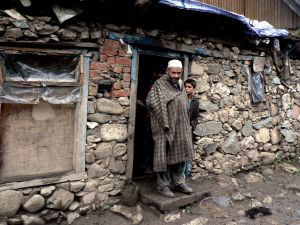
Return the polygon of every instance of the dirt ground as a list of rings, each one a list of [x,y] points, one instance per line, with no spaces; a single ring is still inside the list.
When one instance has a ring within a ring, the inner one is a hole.
[[[205,196],[202,200],[186,206],[173,212],[166,213],[158,212],[154,207],[145,205],[138,203],[143,209],[143,218],[142,225],[158,225],[167,224],[162,220],[168,216],[178,217],[168,224],[179,225],[237,225],[241,224],[246,225],[263,225],[267,224],[280,225],[300,225],[300,172],[289,173],[277,168],[269,167],[273,172],[264,168],[264,171],[260,169],[237,174],[233,176],[223,176],[211,175],[197,179],[198,184],[203,186],[203,190],[209,192],[211,196]],[[77,219],[73,224],[76,225],[128,225],[133,223],[130,220],[109,210],[99,210]],[[271,215],[264,215],[260,214],[256,215],[254,219],[250,219],[244,212],[256,206],[262,206],[270,209]],[[245,178],[251,172],[263,174],[263,181],[254,183],[247,182]],[[295,167],[300,169],[300,164],[295,165]],[[263,172],[268,170],[268,173]]]

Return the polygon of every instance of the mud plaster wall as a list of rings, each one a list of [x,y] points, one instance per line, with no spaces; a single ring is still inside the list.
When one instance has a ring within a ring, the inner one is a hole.
[[[300,87],[297,83],[300,75],[300,61],[291,59],[291,66],[293,73],[291,77],[291,90],[281,84],[269,53],[246,49],[240,49],[234,46],[227,46],[202,39],[193,34],[182,37],[175,33],[170,33],[157,30],[149,31],[122,26],[120,27],[110,24],[103,25],[96,23],[79,22],[71,25],[60,25],[50,17],[31,17],[25,21],[28,26],[21,25],[9,17],[1,17],[0,22],[2,28],[0,40],[13,41],[32,41],[49,43],[58,42],[95,43],[99,44],[99,51],[94,51],[90,67],[87,134],[85,154],[86,168],[88,178],[84,180],[17,190],[9,190],[0,192],[0,205],[4,205],[8,198],[13,199],[8,207],[0,207],[0,216],[6,217],[10,220],[25,220],[20,215],[26,214],[38,220],[60,220],[62,216],[59,212],[64,211],[69,220],[87,212],[114,202],[114,196],[118,195],[125,181],[125,174],[127,158],[127,128],[130,105],[130,89],[131,55],[126,53],[127,45],[123,45],[118,41],[108,39],[109,32],[114,32],[146,35],[161,39],[171,47],[180,46],[197,47],[212,51],[212,56],[190,58],[189,75],[196,80],[198,84],[196,96],[200,102],[201,117],[195,132],[197,136],[195,143],[196,160],[192,164],[192,178],[196,178],[206,173],[224,173],[229,174],[258,165],[273,163],[279,153],[286,157],[295,157],[298,153],[298,131],[300,126],[299,119],[299,91]],[[252,67],[253,59],[258,56],[265,58],[265,62],[270,64],[271,70],[265,73],[265,84],[266,102],[254,105],[249,94],[247,77],[244,72],[246,66]],[[243,56],[253,56],[252,59],[243,60]]]

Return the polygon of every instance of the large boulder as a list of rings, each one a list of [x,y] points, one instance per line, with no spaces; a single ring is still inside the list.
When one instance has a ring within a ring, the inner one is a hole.
[[[21,192],[12,190],[5,190],[7,191],[0,192],[0,217],[7,217],[14,216],[17,212],[19,209],[21,205],[23,196]]]
[[[57,189],[53,194],[47,201],[47,203],[46,207],[48,208],[60,210],[65,210],[70,206],[74,199],[74,194],[70,192],[63,189]]]

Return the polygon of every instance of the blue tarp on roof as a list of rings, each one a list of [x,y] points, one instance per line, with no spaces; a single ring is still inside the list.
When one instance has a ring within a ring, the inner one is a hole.
[[[231,18],[240,21],[245,27],[245,33],[249,35],[263,38],[280,37],[285,37],[289,34],[287,30],[283,29],[275,29],[272,25],[265,21],[260,22],[251,20],[247,18],[242,15],[238,14],[213,6],[207,4],[189,0],[160,0],[159,3],[172,7],[185,10],[191,11],[195,11],[214,14]]]

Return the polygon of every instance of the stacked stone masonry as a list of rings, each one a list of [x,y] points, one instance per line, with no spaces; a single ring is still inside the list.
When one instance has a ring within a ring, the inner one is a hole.
[[[7,41],[68,42],[81,42],[98,43],[99,51],[93,53],[90,69],[87,126],[87,136],[85,154],[86,170],[88,178],[84,180],[16,190],[8,190],[0,192],[0,214],[9,224],[16,224],[21,221],[25,224],[42,224],[50,220],[60,220],[64,214],[70,223],[79,216],[113,201],[114,196],[119,195],[126,178],[125,174],[127,159],[127,130],[130,106],[131,55],[127,53],[127,45],[117,40],[109,40],[108,36],[110,31],[140,35],[146,35],[163,40],[167,46],[186,46],[205,49],[210,52],[210,56],[205,57],[197,56],[190,61],[189,75],[197,81],[196,97],[200,100],[200,114],[199,123],[195,131],[196,136],[195,147],[196,160],[192,162],[191,171],[193,178],[201,177],[204,173],[230,174],[249,169],[257,165],[272,164],[277,157],[294,157],[299,156],[300,100],[300,60],[290,60],[291,66],[290,89],[282,82],[275,68],[270,52],[263,52],[255,49],[249,50],[200,39],[196,34],[181,36],[177,34],[156,30],[151,31],[107,24],[90,23],[80,22],[68,25],[60,25],[50,17],[29,17],[22,23],[17,23],[14,19],[4,15],[0,19],[0,39]],[[248,89],[248,80],[247,69],[252,70],[254,58],[261,59],[265,82],[265,91],[266,101],[254,104]]]

